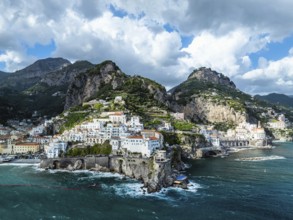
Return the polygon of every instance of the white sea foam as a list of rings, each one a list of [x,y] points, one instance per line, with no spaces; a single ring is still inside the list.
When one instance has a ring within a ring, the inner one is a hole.
[[[144,186],[141,183],[135,182],[120,183],[112,185],[101,184],[102,188],[107,191],[111,191],[115,193],[117,195],[123,197],[139,198],[140,197],[149,197],[158,198],[158,199],[171,201],[174,199],[169,195],[167,195],[171,192],[178,192],[181,194],[179,195],[187,196],[197,192],[199,188],[203,188],[198,184],[191,181],[190,182],[189,186],[188,184],[188,189],[184,189],[176,187],[172,187],[164,188],[161,191],[153,193],[147,193],[147,189],[142,187]]]
[[[183,162],[184,168],[184,169],[188,169],[192,167],[192,164],[184,163]]]
[[[79,171],[81,172],[75,172],[78,173],[86,173],[90,174],[88,176],[80,177],[77,179],[80,180],[97,179],[106,178],[113,178],[118,179],[120,180],[124,178],[128,179],[128,177],[126,177],[123,175],[117,173],[103,172],[97,172],[93,171],[83,172]]]
[[[240,158],[234,160],[239,161],[248,161],[257,162],[261,161],[274,160],[286,159],[285,157],[281,156],[272,155],[272,156],[256,157]]]
[[[30,166],[34,167],[39,166],[39,164],[25,163],[1,163],[0,166],[14,166],[25,167]]]

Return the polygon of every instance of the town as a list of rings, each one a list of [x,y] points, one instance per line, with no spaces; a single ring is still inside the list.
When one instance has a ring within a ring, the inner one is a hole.
[[[38,119],[39,124],[34,127],[32,119],[29,119],[20,121],[16,120],[9,120],[6,126],[0,125],[0,153],[2,156],[2,161],[8,161],[14,158],[39,159],[46,158],[57,158],[67,156],[78,156],[78,154],[72,155],[73,149],[83,149],[97,145],[101,146],[107,142],[110,147],[107,152],[98,152],[100,153],[123,156],[126,157],[135,155],[141,158],[148,158],[154,155],[158,151],[166,150],[170,146],[164,138],[163,133],[189,133],[199,134],[203,136],[207,143],[205,147],[198,147],[195,154],[197,158],[231,152],[244,147],[267,147],[271,142],[271,137],[268,136],[265,129],[260,122],[257,124],[251,124],[247,122],[241,123],[234,128],[223,131],[216,130],[213,125],[199,125],[190,131],[180,131],[175,129],[170,122],[162,120],[160,124],[154,130],[146,130],[139,116],[126,113],[122,111],[104,111],[97,117],[81,123],[59,134],[48,135],[47,129],[54,124],[55,118],[49,120],[43,119]],[[274,119],[265,124],[266,128],[284,130],[292,125],[290,123],[283,114],[277,114],[271,111]],[[171,113],[171,117],[179,121],[185,121],[184,113]],[[116,97],[116,100],[123,101],[121,97]]]

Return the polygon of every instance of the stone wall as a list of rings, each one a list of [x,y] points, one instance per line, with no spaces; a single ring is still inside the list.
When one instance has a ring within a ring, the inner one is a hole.
[[[78,169],[91,169],[97,171],[110,171],[123,174],[129,177],[134,178],[143,182],[145,187],[147,187],[148,192],[154,192],[159,190],[163,187],[167,187],[172,185],[173,183],[171,164],[171,161],[167,159],[164,161],[156,162],[154,158],[145,158],[119,157],[99,157],[93,156],[91,157],[67,158],[44,159],[40,162],[40,168],[55,169],[80,170]]]

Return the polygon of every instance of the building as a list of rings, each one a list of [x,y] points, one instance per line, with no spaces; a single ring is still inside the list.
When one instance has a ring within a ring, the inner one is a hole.
[[[132,135],[125,137],[112,137],[109,143],[113,146],[112,147],[113,152],[118,151],[128,152],[132,153],[136,153],[140,154],[144,157],[149,157],[157,150],[161,149],[163,145],[162,144],[163,139],[161,134],[157,132],[153,131],[143,131],[145,132],[141,132],[141,134],[137,135]]]
[[[143,124],[140,122],[140,118],[137,116],[132,116],[128,122],[127,121],[128,129],[131,131],[135,132],[139,132],[143,130],[144,128]]]
[[[158,130],[161,131],[173,131],[174,129],[172,125],[170,124],[172,123],[166,122],[164,121],[162,125],[158,127]]]
[[[81,128],[83,129],[92,130],[98,130],[102,129],[105,123],[105,120],[95,119],[94,119],[90,122],[85,122],[81,124]]]
[[[30,136],[35,136],[43,134],[44,132],[45,127],[44,124],[40,124],[42,125],[39,125],[35,127],[32,128],[29,132]]]
[[[67,147],[67,143],[65,142],[51,142],[49,145],[45,146],[45,152],[48,158],[58,158],[59,156],[62,152],[66,152]]]
[[[22,142],[18,142],[20,143],[17,143],[13,145],[12,146],[12,152],[10,152],[16,154],[19,153],[35,153],[39,151],[40,149],[40,144],[36,143]]]
[[[112,123],[117,124],[126,124],[126,114],[125,116],[123,112],[115,112],[111,114],[109,114],[109,119]]]

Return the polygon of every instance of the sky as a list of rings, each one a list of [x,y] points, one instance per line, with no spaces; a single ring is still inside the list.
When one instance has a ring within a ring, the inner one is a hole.
[[[50,57],[62,57],[74,62],[78,60],[87,60],[95,64],[99,63],[105,60],[112,60],[126,73],[130,75],[141,75],[152,79],[170,88],[184,81],[194,69],[204,66],[222,73],[234,81],[239,89],[250,94],[266,94],[274,92],[292,95],[293,77],[293,0],[287,0],[146,0],[37,0],[0,0],[0,71],[12,72],[23,68],[39,59]]]

